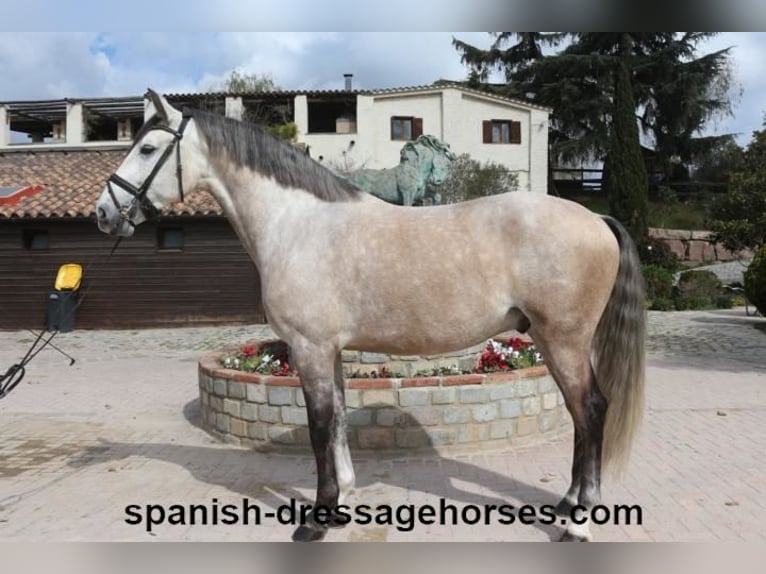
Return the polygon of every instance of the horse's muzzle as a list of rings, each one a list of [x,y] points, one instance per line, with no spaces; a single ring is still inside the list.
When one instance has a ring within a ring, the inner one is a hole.
[[[116,207],[109,202],[99,201],[96,210],[98,227],[101,231],[110,235],[128,237],[133,235],[134,231],[134,227],[132,223],[124,217]]]

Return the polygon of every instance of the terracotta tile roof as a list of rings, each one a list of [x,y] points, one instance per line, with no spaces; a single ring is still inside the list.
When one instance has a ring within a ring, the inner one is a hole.
[[[107,179],[117,168],[126,154],[126,150],[62,150],[18,151],[0,152],[0,187],[43,186],[42,192],[26,197],[11,205],[0,205],[0,219],[6,218],[88,217],[95,214],[95,205]],[[176,215],[220,215],[221,211],[217,203],[207,192],[187,194],[185,203],[175,205],[164,213]]]
[[[538,109],[543,111],[552,112],[552,108],[517,98],[511,98],[491,90],[480,90],[469,87],[465,82],[446,80],[440,80],[432,84],[388,88],[356,89],[347,90],[343,89],[295,90],[279,90],[264,92],[229,92],[225,91],[208,93],[178,93],[164,94],[171,104],[182,100],[207,99],[222,99],[228,96],[248,98],[248,97],[259,98],[269,97],[276,98],[294,97],[298,95],[315,96],[400,95],[425,92],[434,92],[449,88],[460,90],[466,93],[484,97],[528,108]]]

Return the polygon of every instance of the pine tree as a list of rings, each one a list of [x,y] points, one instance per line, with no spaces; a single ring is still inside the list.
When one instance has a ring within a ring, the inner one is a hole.
[[[632,77],[633,99],[643,132],[653,145],[661,164],[670,172],[671,162],[688,161],[721,143],[721,137],[700,137],[699,132],[711,118],[732,112],[729,89],[733,85],[729,49],[698,56],[698,45],[715,34],[698,32],[678,33],[524,33],[502,32],[493,34],[495,39],[489,50],[482,50],[455,39],[453,44],[469,69],[469,81],[512,97],[523,98],[552,108],[550,143],[553,159],[563,162],[581,160],[602,160],[607,152],[613,100],[615,59],[622,57],[624,43],[629,40],[629,59],[625,60]],[[491,70],[505,71],[506,86],[486,85]],[[543,49],[546,45],[557,52],[546,54]]]

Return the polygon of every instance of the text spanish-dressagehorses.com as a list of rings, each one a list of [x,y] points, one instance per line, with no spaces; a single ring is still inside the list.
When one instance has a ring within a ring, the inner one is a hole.
[[[214,497],[209,504],[132,504],[125,507],[126,524],[141,525],[149,532],[160,525],[185,526],[251,525],[258,526],[270,523],[298,526],[309,520],[313,511],[316,519],[328,525],[344,526],[349,524],[387,526],[394,527],[399,531],[410,532],[418,525],[512,525],[517,523],[524,525],[582,524],[586,523],[640,526],[643,522],[643,509],[638,505],[598,505],[588,508],[577,505],[573,506],[567,515],[558,515],[554,505],[521,505],[517,507],[508,504],[496,505],[487,504],[483,505],[470,504],[459,507],[440,497],[437,504],[359,505],[339,505],[332,510],[293,499],[268,511],[245,497],[238,503],[222,503]]]

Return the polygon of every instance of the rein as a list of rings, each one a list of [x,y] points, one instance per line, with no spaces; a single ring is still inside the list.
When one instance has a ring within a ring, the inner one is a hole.
[[[126,221],[135,228],[132,218],[137,208],[141,210],[148,221],[158,218],[160,212],[148,198],[148,191],[154,179],[174,150],[176,151],[176,173],[180,202],[184,201],[184,194],[182,182],[182,166],[180,148],[180,140],[192,115],[185,113],[177,131],[165,125],[157,125],[151,130],[163,130],[174,136],[147,177],[138,187],[123,178],[116,173],[112,174],[107,181],[107,190],[114,204],[121,216],[122,222]],[[112,182],[128,193],[133,196],[133,200],[126,206],[119,203],[112,187]]]

